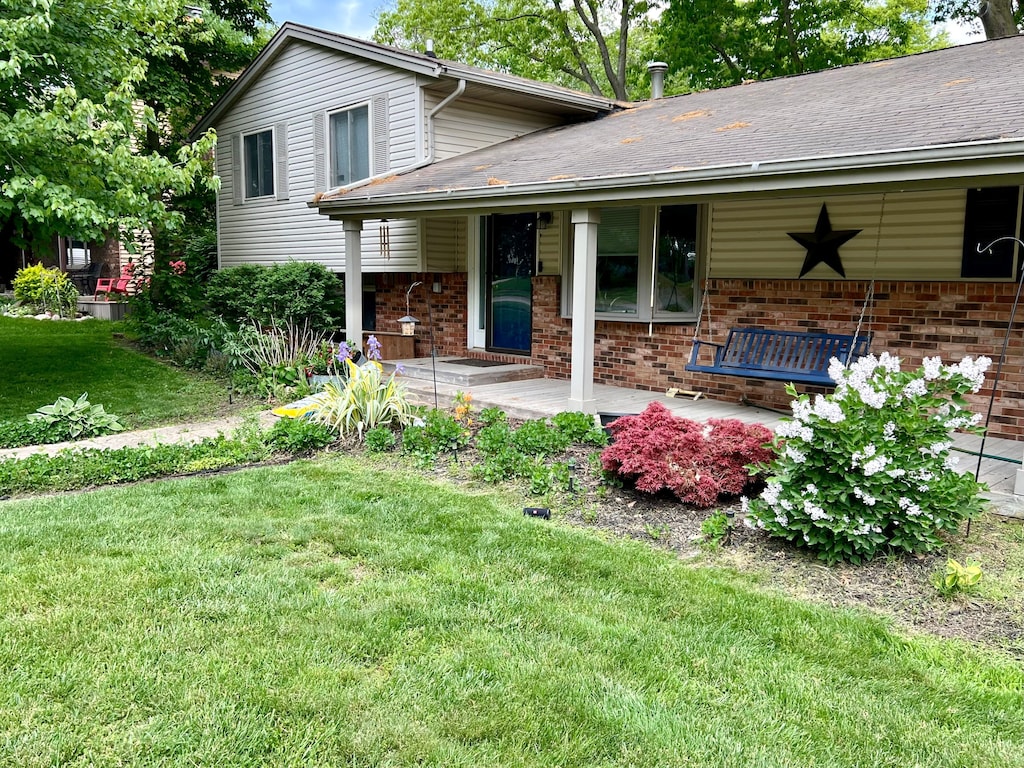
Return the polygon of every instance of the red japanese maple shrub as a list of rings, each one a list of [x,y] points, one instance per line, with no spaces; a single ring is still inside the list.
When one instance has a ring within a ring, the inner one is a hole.
[[[747,469],[747,465],[768,463],[775,455],[769,444],[772,437],[770,430],[759,424],[747,424],[735,419],[709,419],[705,424],[675,416],[662,404],[653,401],[640,415],[621,417],[609,426],[615,441],[601,455],[603,468],[634,484],[636,490],[653,494],[668,489],[683,502],[704,508],[714,506],[721,496],[738,496],[754,480]]]

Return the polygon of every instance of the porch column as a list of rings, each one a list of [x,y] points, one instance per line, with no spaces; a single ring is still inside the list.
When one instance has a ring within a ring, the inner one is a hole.
[[[1014,494],[1020,496],[1024,496],[1024,469],[1017,469],[1015,477]]]
[[[594,352],[597,234],[600,214],[598,209],[574,209],[570,215],[574,230],[572,310],[572,346],[569,409],[589,413],[596,413],[596,402],[594,398]]]
[[[343,223],[345,250],[345,300],[346,338],[355,341],[362,351],[362,318],[363,314],[362,299],[361,234],[363,227],[363,221],[358,219],[344,219]]]

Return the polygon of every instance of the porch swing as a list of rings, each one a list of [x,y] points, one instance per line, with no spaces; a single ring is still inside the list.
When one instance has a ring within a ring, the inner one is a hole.
[[[883,193],[879,216],[874,262],[870,281],[855,329],[852,334],[794,331],[749,327],[730,328],[724,344],[699,339],[701,327],[706,311],[707,325],[711,328],[711,313],[709,292],[710,272],[710,256],[705,269],[705,279],[692,344],[691,356],[685,367],[686,371],[827,386],[834,386],[836,382],[829,376],[828,369],[832,358],[839,358],[847,368],[854,361],[868,354],[871,341],[871,333],[861,333],[867,309],[873,304],[878,260],[880,235],[886,198]],[[713,348],[713,360],[710,364],[699,362],[702,347]]]

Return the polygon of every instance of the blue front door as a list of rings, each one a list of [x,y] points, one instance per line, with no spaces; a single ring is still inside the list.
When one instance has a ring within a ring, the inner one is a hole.
[[[532,280],[536,258],[536,214],[493,215],[488,219],[487,256],[487,348],[492,351],[526,355],[531,353],[532,331]]]

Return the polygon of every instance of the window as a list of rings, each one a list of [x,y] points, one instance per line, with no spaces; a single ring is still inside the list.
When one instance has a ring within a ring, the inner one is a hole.
[[[696,205],[674,205],[659,208],[623,208],[603,209],[597,231],[597,283],[595,301],[596,312],[605,319],[681,322],[693,322],[698,302],[696,274],[700,239],[700,207]],[[569,292],[563,298],[563,315],[569,316]],[[570,291],[571,271],[563,285]]]
[[[1002,237],[1020,237],[1020,187],[1000,187],[967,190],[961,276],[967,278],[1012,278],[1017,274],[1015,268],[1018,258],[1018,244],[1008,239],[979,253],[978,249]]]
[[[675,316],[692,315],[695,310],[695,283],[697,247],[698,207],[694,205],[666,206],[661,209],[658,221],[655,284],[655,315]]]
[[[370,143],[369,108],[367,104],[354,108],[334,113],[329,116],[330,157],[331,187],[343,186],[370,177]]]
[[[597,230],[597,283],[596,312],[636,316],[638,312],[638,293],[640,258],[640,208],[635,208],[621,209],[605,209],[601,211],[601,220]]]
[[[244,163],[245,197],[249,199],[274,195],[274,160],[273,130],[266,130],[244,136]]]

